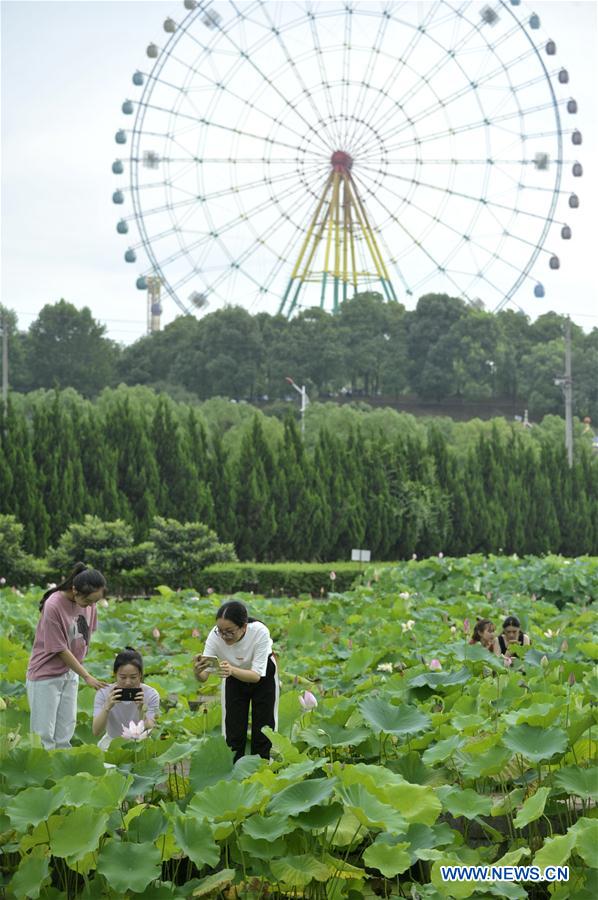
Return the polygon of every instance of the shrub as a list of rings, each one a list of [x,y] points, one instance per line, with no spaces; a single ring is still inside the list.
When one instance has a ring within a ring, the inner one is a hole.
[[[24,528],[13,515],[0,514],[0,579],[4,579],[7,584],[20,586],[44,581],[45,567],[43,560],[36,559],[25,552],[23,548]]]
[[[145,561],[147,553],[147,545],[135,545],[132,526],[120,519],[106,522],[93,515],[85,515],[83,522],[74,523],[63,533],[56,548],[51,548],[48,554],[48,564],[58,572],[66,574],[75,562],[80,560],[102,572],[109,581],[123,571],[142,565]]]
[[[211,564],[236,561],[236,554],[233,545],[220,542],[217,534],[206,525],[200,522],[188,522],[183,524],[173,519],[155,517],[150,532],[147,559],[145,567],[154,585],[159,584],[170,584],[179,587],[196,587],[200,571]]]
[[[243,591],[252,591],[260,594],[282,596],[297,596],[301,594],[322,595],[332,591],[341,592],[350,588],[363,571],[364,567],[361,563],[338,562],[334,563],[282,563],[278,564],[244,563],[211,565],[203,570],[195,580],[193,586],[204,595],[211,588],[215,593],[228,594]]]

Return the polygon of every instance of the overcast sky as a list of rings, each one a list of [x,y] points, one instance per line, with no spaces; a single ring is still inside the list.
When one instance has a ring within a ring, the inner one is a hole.
[[[114,339],[127,344],[145,333],[145,296],[135,288],[135,278],[148,264],[128,265],[123,261],[123,239],[114,232],[119,210],[110,199],[118,183],[110,168],[119,153],[113,137],[117,129],[128,124],[121,112],[122,100],[135,95],[130,79],[136,68],[147,69],[146,45],[164,40],[162,24],[167,15],[179,20],[183,14],[183,0],[45,0],[2,0],[2,303],[18,313],[20,328],[27,328],[45,304],[64,298],[79,307],[88,306]],[[557,63],[570,70],[570,95],[578,100],[579,114],[575,123],[584,134],[582,148],[565,147],[567,158],[577,158],[584,164],[584,178],[566,184],[578,191],[582,205],[578,211],[568,211],[565,194],[556,216],[570,223],[574,232],[572,241],[551,240],[562,261],[559,272],[548,272],[545,263],[533,274],[547,286],[545,300],[535,300],[528,284],[514,300],[533,318],[550,309],[566,314],[587,330],[598,326],[598,279],[596,275],[596,163],[598,159],[596,54],[596,3],[592,0],[541,0],[532,7],[542,18],[542,36],[554,38],[558,46]],[[167,304],[164,321],[171,320],[178,311]],[[405,300],[410,309],[417,298]]]

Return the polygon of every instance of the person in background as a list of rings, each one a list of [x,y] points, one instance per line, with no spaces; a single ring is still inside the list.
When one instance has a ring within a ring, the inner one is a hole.
[[[507,616],[503,622],[502,631],[498,638],[499,649],[502,655],[510,656],[513,655],[513,651],[517,645],[524,646],[530,646],[531,642],[529,636],[522,632],[520,622],[518,618],[514,616]]]
[[[490,619],[482,618],[477,620],[473,630],[473,634],[469,643],[474,644],[479,643],[489,651],[499,656],[501,655],[497,638],[496,636],[494,623]]]
[[[199,681],[206,682],[211,670],[210,663],[205,657],[218,657],[219,663],[216,673],[222,680],[221,700],[223,733],[227,743],[233,751],[235,762],[245,754],[250,706],[252,715],[251,738],[251,753],[269,759],[272,742],[261,732],[264,725],[276,730],[279,689],[276,661],[272,651],[272,642],[269,631],[265,624],[248,616],[247,608],[241,602],[232,600],[224,603],[216,613],[216,627],[208,634],[203,655],[194,659],[194,672]]]
[[[159,695],[155,689],[143,683],[143,660],[141,654],[131,647],[126,647],[123,651],[119,652],[114,661],[113,670],[117,683],[101,688],[95,696],[92,730],[94,735],[102,735],[99,745],[102,749],[107,749],[112,739],[123,735],[123,726],[128,726],[132,720],[136,725],[143,720],[146,730],[150,730],[154,725],[159,711]],[[135,691],[134,699],[122,699],[123,688],[129,692]]]
[[[96,602],[104,597],[106,590],[106,580],[100,571],[86,567],[84,563],[77,563],[67,579],[44,593],[39,606],[41,614],[37,626],[26,678],[27,693],[30,709],[30,732],[40,735],[43,747],[47,749],[69,748],[76,724],[78,683],[80,676],[88,686],[98,690],[106,684],[92,676],[82,664],[87,654],[91,636],[97,626]]]

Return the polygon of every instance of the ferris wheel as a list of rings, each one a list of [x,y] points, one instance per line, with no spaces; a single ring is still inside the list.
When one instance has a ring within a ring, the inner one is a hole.
[[[238,303],[253,311],[290,314],[313,305],[335,312],[343,301],[360,291],[377,291],[387,300],[404,302],[430,292],[447,293],[498,311],[521,290],[544,297],[547,273],[560,268],[559,243],[572,237],[570,219],[581,201],[572,186],[584,172],[576,154],[583,137],[575,124],[578,104],[569,94],[569,72],[556,62],[557,45],[542,34],[539,15],[525,11],[518,0],[488,2],[265,2],[261,0],[207,3],[185,0],[179,19],[166,18],[163,41],[147,46],[148,66],[133,73],[137,96],[124,102],[121,110],[133,123],[116,131],[116,143],[129,154],[114,161],[113,172],[129,181],[115,190],[112,201],[124,209],[116,230],[127,237],[124,260],[141,265],[136,287],[149,293],[149,328],[158,324],[162,301],[169,298],[184,312]]]

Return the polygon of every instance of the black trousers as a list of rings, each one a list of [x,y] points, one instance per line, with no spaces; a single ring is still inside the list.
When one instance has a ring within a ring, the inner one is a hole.
[[[275,661],[269,657],[266,674],[256,683],[243,682],[230,675],[225,681],[225,728],[226,742],[233,751],[235,762],[245,754],[250,704],[252,717],[251,736],[251,754],[268,759],[270,754],[271,742],[260,730],[265,726],[275,727],[276,680],[277,676]]]

